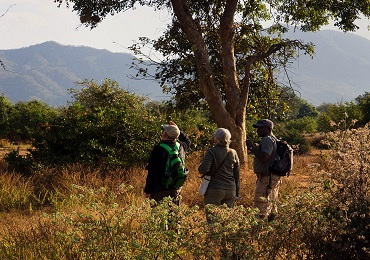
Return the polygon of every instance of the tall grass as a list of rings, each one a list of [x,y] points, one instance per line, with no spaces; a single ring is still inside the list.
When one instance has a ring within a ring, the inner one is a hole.
[[[24,203],[14,203],[2,208],[0,223],[0,259],[181,259],[336,259],[344,257],[350,259],[366,259],[369,255],[369,147],[368,141],[369,128],[333,133],[329,137],[333,149],[313,156],[299,156],[295,158],[295,167],[290,177],[284,179],[279,201],[279,214],[276,220],[269,222],[256,218],[256,210],[251,208],[256,178],[250,169],[242,169],[241,199],[232,211],[226,207],[209,207],[216,222],[211,225],[206,224],[202,197],[197,192],[200,183],[197,168],[202,158],[202,153],[194,153],[186,160],[191,173],[182,191],[183,203],[179,208],[167,200],[153,207],[153,202],[144,199],[143,189],[145,184],[146,171],[144,167],[138,167],[128,170],[107,171],[103,169],[91,169],[77,165],[70,165],[65,168],[49,168],[41,170],[29,179],[1,171],[0,183],[5,187],[12,186],[15,191],[8,191],[1,203],[5,205],[5,199],[24,190]],[[33,211],[20,211],[32,203],[36,206]]]

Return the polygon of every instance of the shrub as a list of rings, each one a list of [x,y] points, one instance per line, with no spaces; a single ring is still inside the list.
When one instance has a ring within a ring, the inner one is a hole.
[[[84,83],[86,87],[74,92],[76,101],[63,111],[60,116],[55,120],[44,135],[35,139],[34,144],[35,149],[30,152],[34,160],[47,164],[52,164],[85,163],[93,166],[102,165],[109,167],[129,166],[145,162],[148,158],[150,149],[158,141],[152,136],[156,136],[160,127],[160,120],[151,116],[145,106],[143,99],[119,88],[116,82],[107,80],[100,85],[92,81]]]
[[[50,122],[56,118],[58,113],[56,109],[50,107],[44,103],[39,101],[29,101],[28,103],[20,102],[14,105],[9,116],[9,130],[7,136],[10,140],[28,142],[34,140],[32,139],[39,136],[43,136],[43,132],[49,127]]]
[[[284,123],[277,124],[275,132],[278,136],[285,140],[290,144],[299,148],[296,150],[300,153],[305,153],[309,152],[311,148],[309,143],[306,139],[304,135],[305,133],[309,133],[316,132],[316,119],[311,117],[305,117],[297,119],[288,121]]]
[[[370,218],[370,177],[369,173],[370,165],[370,144],[368,138],[370,135],[369,123],[363,128],[355,129],[330,133],[328,136],[332,150],[331,156],[327,158],[329,167],[327,177],[330,184],[330,203],[325,210],[325,216],[331,223],[326,234],[326,239],[322,242],[326,249],[324,256],[328,258],[363,259],[370,257],[370,228],[369,224]]]
[[[317,109],[323,111],[319,115],[317,122],[318,127],[318,131],[323,132],[328,132],[338,130],[343,130],[360,127],[358,121],[362,117],[362,113],[359,106],[351,102],[332,104],[325,104]]]

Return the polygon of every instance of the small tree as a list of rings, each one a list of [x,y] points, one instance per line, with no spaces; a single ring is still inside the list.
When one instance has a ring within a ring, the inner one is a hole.
[[[10,115],[12,112],[12,105],[8,98],[3,95],[1,95],[0,98],[0,135],[2,138],[6,138],[9,130],[9,119]]]
[[[151,6],[157,9],[168,9],[172,15],[172,20],[163,36],[153,43],[156,50],[161,51],[165,58],[163,62],[159,64],[160,68],[158,79],[175,83],[177,94],[182,95],[182,90],[201,90],[201,95],[194,93],[206,101],[218,127],[225,127],[230,129],[234,140],[233,146],[237,151],[242,163],[246,162],[245,131],[246,108],[248,103],[251,84],[255,82],[267,82],[274,86],[274,70],[289,63],[291,57],[295,57],[299,48],[311,54],[313,47],[296,40],[282,39],[280,34],[286,30],[283,24],[298,26],[304,31],[317,30],[323,25],[327,24],[330,18],[334,19],[338,27],[346,31],[356,29],[355,21],[362,12],[366,17],[370,16],[369,2],[361,0],[347,1],[334,0],[330,1],[315,0],[311,1],[304,0],[294,1],[272,0],[245,1],[231,0],[222,1],[186,0],[141,0],[137,1],[127,0],[98,1],[90,0],[53,0],[60,5],[64,2],[80,15],[81,22],[92,28],[96,27],[107,15],[123,12],[130,8],[134,8],[135,4]],[[274,21],[269,30],[264,30],[262,23],[266,21]],[[256,84],[261,88],[265,85]]]
[[[151,117],[145,106],[144,99],[121,89],[117,82],[107,79],[99,85],[93,81],[80,83],[85,87],[79,90],[72,90],[75,99],[52,124],[47,132],[34,141],[35,148],[32,152],[33,159],[44,163],[57,164],[63,164],[76,162],[87,163],[91,165],[103,164],[111,166],[125,166],[144,162],[148,156],[148,152],[157,141],[154,137],[160,128],[161,119],[156,121],[156,117]]]
[[[50,122],[54,120],[58,114],[57,110],[53,108],[42,102],[34,100],[35,101],[23,102],[19,102],[14,105],[9,116],[9,128],[7,132],[7,136],[10,140],[17,141],[22,141],[29,142],[41,135],[42,136],[42,132],[46,130],[49,126]]]
[[[362,126],[366,125],[369,121],[370,123],[370,92],[365,92],[365,94],[358,96],[355,100],[355,101],[362,113],[362,117],[360,120],[359,124]]]

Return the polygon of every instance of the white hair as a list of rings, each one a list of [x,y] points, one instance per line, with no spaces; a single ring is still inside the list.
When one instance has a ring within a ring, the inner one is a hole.
[[[213,137],[217,139],[217,143],[228,146],[230,144],[231,140],[231,134],[229,130],[224,128],[218,128],[214,133]]]

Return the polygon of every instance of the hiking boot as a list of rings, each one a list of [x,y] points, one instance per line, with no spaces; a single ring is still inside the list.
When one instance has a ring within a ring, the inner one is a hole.
[[[270,213],[272,214],[269,214],[267,218],[268,222],[270,222],[274,220],[276,216],[274,213]]]

